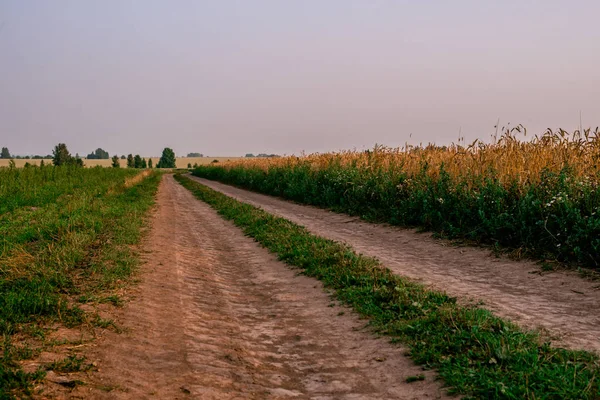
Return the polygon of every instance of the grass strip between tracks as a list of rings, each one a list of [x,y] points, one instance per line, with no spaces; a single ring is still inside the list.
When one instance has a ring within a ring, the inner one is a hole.
[[[350,247],[309,233],[305,228],[222,194],[181,175],[175,175],[176,179],[199,199],[207,203],[226,219],[233,221],[247,235],[253,238],[288,264],[302,269],[304,274],[321,280],[327,288],[334,290],[337,297],[361,315],[368,317],[376,330],[408,346],[410,358],[425,368],[435,369],[448,387],[450,394],[462,394],[473,398],[540,399],[600,399],[599,360],[595,354],[558,348],[543,342],[537,333],[523,331],[516,326],[493,315],[490,311],[474,306],[459,305],[455,299],[443,293],[430,290],[401,276],[395,275],[372,258],[357,254]]]

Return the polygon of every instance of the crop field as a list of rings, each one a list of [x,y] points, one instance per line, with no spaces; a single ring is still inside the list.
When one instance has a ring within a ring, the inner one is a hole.
[[[387,222],[396,225],[415,227],[436,232],[443,237],[466,240],[512,250],[513,254],[531,256],[538,259],[562,262],[598,269],[600,261],[600,137],[598,130],[572,133],[547,131],[544,135],[528,140],[520,137],[521,127],[507,131],[491,145],[477,142],[468,145],[454,144],[450,146],[410,146],[394,149],[379,146],[370,151],[358,152],[354,151],[272,159],[234,161],[225,164],[201,166],[192,173],[197,176],[219,181],[255,191],[359,216],[367,220]]]
[[[194,165],[195,164],[202,165],[211,164],[216,160],[221,163],[223,162],[234,161],[240,159],[239,157],[180,157],[176,158],[176,168],[187,168],[188,164]],[[84,166],[89,167],[101,166],[104,167],[111,167],[112,163],[111,159],[84,159]],[[41,161],[40,159],[16,159],[14,160],[16,168],[21,168],[27,163],[34,165],[39,166]],[[0,167],[8,167],[10,160],[6,159],[0,159]],[[158,163],[160,157],[151,157],[148,159],[152,159],[154,166]],[[126,160],[119,159],[122,168],[126,168]],[[44,163],[47,165],[52,165],[52,159],[44,159]]]
[[[72,355],[51,363],[43,363],[35,368],[23,369],[23,365],[39,356],[41,352],[52,352],[55,346],[69,342],[56,343],[54,334],[59,330],[81,327],[110,327],[112,323],[93,311],[93,304],[117,304],[121,301],[115,291],[127,283],[137,264],[137,259],[131,247],[139,241],[145,213],[153,203],[161,174],[146,172],[138,178],[139,171],[123,169],[89,169],[45,166],[20,169],[0,168],[0,336],[0,399],[27,396],[30,392],[33,384],[41,380],[49,370],[66,371],[87,368],[82,358]]]

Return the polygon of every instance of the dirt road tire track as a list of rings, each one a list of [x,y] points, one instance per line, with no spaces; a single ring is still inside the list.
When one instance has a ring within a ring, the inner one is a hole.
[[[403,349],[373,335],[351,311],[335,306],[318,281],[298,274],[242,233],[231,223],[222,219],[207,205],[198,200],[166,174],[160,187],[150,236],[144,246],[147,256],[136,298],[125,307],[118,323],[128,331],[122,334],[108,333],[88,355],[88,360],[96,362],[100,370],[89,375],[89,382],[73,391],[69,398],[104,399],[158,398],[165,399],[429,399],[445,397],[439,381],[428,371],[426,381],[406,383],[404,379],[424,372],[403,355]]]
[[[305,227],[314,234],[350,245],[358,252],[377,258],[393,272],[419,281],[463,299],[471,299],[484,302],[485,306],[500,316],[508,318],[525,327],[545,330],[560,344],[571,348],[592,350],[600,353],[600,284],[583,279],[573,272],[563,271],[540,274],[540,268],[532,262],[493,257],[488,250],[478,248],[452,247],[425,234],[386,225],[367,223],[356,218],[309,206],[300,205],[280,199],[244,190],[217,182],[195,177],[190,178],[243,202],[259,207],[270,213],[282,217]]]

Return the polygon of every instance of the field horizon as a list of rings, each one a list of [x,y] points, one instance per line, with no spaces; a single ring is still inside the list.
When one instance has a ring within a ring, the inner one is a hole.
[[[245,158],[243,157],[176,157],[176,164],[177,168],[187,168],[188,163],[202,165],[207,165],[216,160],[220,162],[233,161]],[[112,167],[112,159],[90,159],[82,158],[85,167],[94,167],[98,166],[107,167]],[[27,162],[32,165],[39,165],[42,159],[13,159],[17,168],[22,168]],[[0,167],[8,167],[9,165],[10,159],[0,159]],[[155,167],[161,157],[141,157],[147,160],[151,159]],[[47,158],[43,160],[46,165],[52,165],[52,159],[47,159]],[[122,168],[126,168],[126,160],[119,159]]]

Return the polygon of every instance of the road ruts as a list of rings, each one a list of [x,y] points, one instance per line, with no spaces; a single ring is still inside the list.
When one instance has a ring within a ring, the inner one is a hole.
[[[266,211],[285,218],[305,227],[313,233],[337,241],[346,243],[359,252],[377,258],[393,272],[406,276],[463,299],[472,299],[483,302],[487,308],[528,328],[540,328],[559,345],[577,349],[585,349],[600,352],[600,283],[583,279],[575,272],[561,271],[541,274],[539,266],[530,261],[514,261],[503,257],[495,258],[487,249],[449,246],[445,242],[432,239],[430,235],[386,225],[367,223],[356,218],[313,207],[301,205],[244,190],[209,180],[191,177],[202,184],[244,202],[260,207]]]
[[[375,336],[365,328],[365,322],[346,309],[336,306],[318,281],[301,275],[281,262],[206,205],[193,197],[191,193],[175,182],[171,175],[165,175],[158,194],[157,207],[150,236],[144,246],[147,261],[142,270],[142,278],[137,297],[126,306],[119,323],[127,332],[122,334],[111,333],[105,336],[90,358],[100,369],[90,375],[90,382],[74,391],[71,396],[82,398],[123,399],[137,398],[194,399],[435,399],[445,397],[441,385],[432,372],[426,372],[426,381],[406,383],[406,377],[421,374],[422,370],[403,355],[403,349]]]

